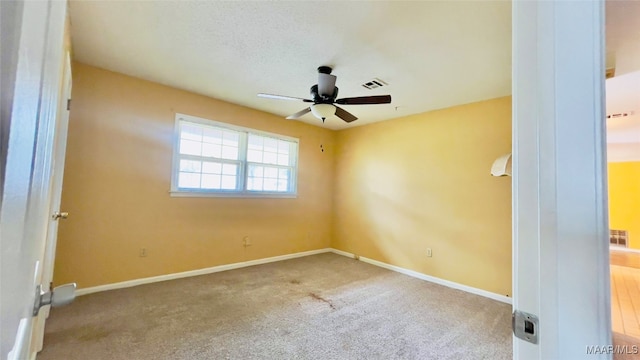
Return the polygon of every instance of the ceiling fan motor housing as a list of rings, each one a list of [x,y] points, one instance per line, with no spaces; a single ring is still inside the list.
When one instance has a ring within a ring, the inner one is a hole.
[[[337,97],[338,93],[338,86],[334,87],[334,91],[332,95],[330,96],[323,96],[319,94],[318,86],[317,84],[312,86],[310,90],[310,94],[312,98],[314,103],[318,104],[323,103],[332,104]]]
[[[328,66],[322,66],[318,67],[318,72],[324,74],[331,74],[332,70],[332,68]]]

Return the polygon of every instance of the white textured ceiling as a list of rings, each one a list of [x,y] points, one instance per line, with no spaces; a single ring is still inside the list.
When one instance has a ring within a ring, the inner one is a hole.
[[[333,129],[340,129],[456,105],[509,95],[511,91],[511,5],[509,1],[319,2],[122,1],[70,1],[74,56],[77,61],[276,114],[284,117],[307,107],[304,103],[259,98],[255,95],[260,92],[308,98],[310,86],[318,82],[316,68],[321,65],[333,66],[341,97],[391,94],[393,99],[390,105],[355,105],[343,107],[360,119],[349,125],[332,116],[324,125],[309,113],[298,120]],[[376,77],[390,84],[380,89],[368,90],[360,85]]]

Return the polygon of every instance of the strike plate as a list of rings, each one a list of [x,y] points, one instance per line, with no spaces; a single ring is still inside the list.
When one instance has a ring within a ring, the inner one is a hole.
[[[514,335],[518,338],[529,342],[534,344],[538,344],[539,338],[539,321],[536,315],[531,314],[517,310],[514,310],[512,317],[512,327]]]

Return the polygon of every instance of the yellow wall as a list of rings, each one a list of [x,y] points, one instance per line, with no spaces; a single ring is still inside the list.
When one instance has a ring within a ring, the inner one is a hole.
[[[287,121],[277,116],[78,63],[73,63],[73,99],[70,120],[62,204],[62,209],[70,213],[69,219],[60,223],[55,270],[55,283],[77,282],[80,288],[297,252],[329,247],[332,226],[332,196],[334,132],[302,123]],[[298,196],[294,199],[238,198],[183,198],[169,196],[172,155],[172,139],[176,112],[300,138]],[[253,246],[244,248],[242,242],[243,236],[250,236]],[[140,248],[148,248],[148,257],[139,257]],[[319,151],[321,143],[326,151]]]
[[[509,177],[493,178],[488,173],[495,158],[510,151],[510,98],[495,99],[335,132],[232,104],[74,62],[73,67],[73,99],[68,139],[62,207],[71,217],[60,223],[54,283],[77,282],[81,288],[333,246],[331,247],[496,293],[511,295],[511,191]],[[294,199],[238,198],[190,198],[169,196],[175,113],[182,113],[300,138],[298,197]],[[248,235],[254,245],[245,248],[241,239]],[[140,248],[147,248],[148,257],[139,257]],[[433,258],[426,257],[426,248],[433,248]]]
[[[630,248],[640,249],[640,162],[621,162],[619,163],[608,163],[608,170],[609,202],[609,221],[611,229],[629,230]]]
[[[464,105],[350,129],[338,132],[336,147],[336,162],[334,204],[334,231],[332,247],[448,280],[497,293],[511,296],[511,177],[490,177],[490,167],[496,158],[511,151],[511,99],[508,97]],[[426,257],[427,248],[432,248],[433,257]]]

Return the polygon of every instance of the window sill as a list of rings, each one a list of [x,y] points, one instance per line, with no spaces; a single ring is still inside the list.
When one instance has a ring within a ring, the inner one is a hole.
[[[218,198],[297,198],[297,194],[287,193],[262,193],[240,192],[210,192],[188,191],[177,191],[169,191],[170,197],[194,197],[205,198],[209,197]]]

